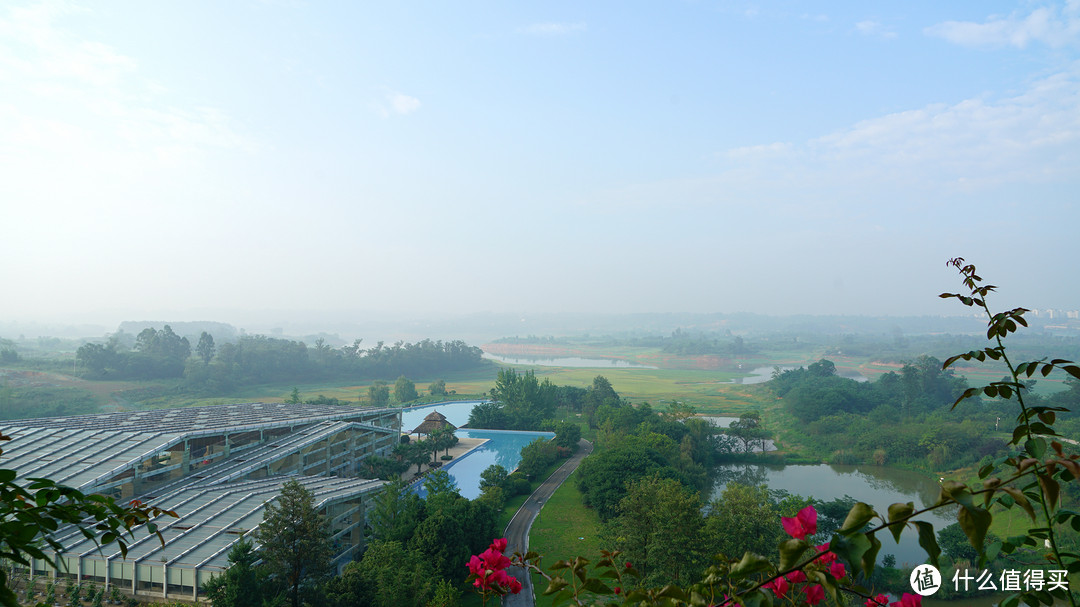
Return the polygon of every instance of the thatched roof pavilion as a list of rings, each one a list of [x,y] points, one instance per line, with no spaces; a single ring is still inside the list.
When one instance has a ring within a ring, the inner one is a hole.
[[[411,431],[411,433],[430,435],[435,429],[443,429],[456,430],[456,426],[447,421],[446,417],[437,411],[434,411],[427,415],[421,424]]]

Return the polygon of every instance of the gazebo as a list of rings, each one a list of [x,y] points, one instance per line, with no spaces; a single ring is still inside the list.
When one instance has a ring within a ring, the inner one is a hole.
[[[423,422],[414,429],[410,433],[429,435],[435,430],[444,429],[448,429],[452,432],[457,428],[447,420],[446,417],[437,411],[434,411],[425,417]]]

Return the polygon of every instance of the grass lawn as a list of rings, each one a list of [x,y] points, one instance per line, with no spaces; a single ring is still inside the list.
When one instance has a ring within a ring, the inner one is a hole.
[[[581,555],[595,563],[604,547],[599,538],[600,520],[595,511],[584,507],[581,503],[581,494],[577,487],[576,470],[544,506],[529,533],[529,548],[543,555],[541,566],[546,567],[558,560]],[[551,598],[541,595],[548,584],[541,576],[533,574],[533,583],[538,606],[545,607],[552,605]]]

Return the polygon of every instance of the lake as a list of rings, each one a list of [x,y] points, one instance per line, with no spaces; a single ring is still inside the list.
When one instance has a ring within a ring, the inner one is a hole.
[[[916,509],[936,503],[940,488],[936,481],[914,472],[892,468],[872,466],[805,465],[771,466],[748,464],[726,464],[718,467],[718,480],[710,498],[719,497],[728,482],[755,485],[765,484],[771,489],[782,489],[790,493],[827,501],[847,495],[872,505],[878,513],[886,514],[889,504],[914,502]],[[889,533],[878,534],[882,544],[879,559],[887,554],[895,555],[899,566],[905,563],[916,565],[926,562],[926,554],[918,544],[916,531],[911,528],[903,533],[898,546]],[[946,508],[922,515],[916,520],[925,520],[934,524],[936,531],[956,521],[955,508]]]
[[[595,359],[597,358],[565,357],[552,358],[517,356],[506,356],[484,353],[483,358],[507,364],[531,366],[539,366],[585,368],[622,368],[657,369],[655,367],[624,360],[611,358]]]

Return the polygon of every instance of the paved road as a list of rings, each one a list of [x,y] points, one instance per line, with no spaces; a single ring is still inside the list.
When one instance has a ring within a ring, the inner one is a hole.
[[[505,535],[508,539],[507,554],[518,552],[526,553],[528,549],[528,538],[532,523],[538,515],[544,503],[548,501],[554,492],[593,450],[593,445],[584,439],[580,439],[578,451],[540,485],[519,509],[505,530]],[[530,577],[521,568],[515,567],[509,570],[523,585],[522,591],[516,595],[511,594],[505,596],[502,604],[506,607],[532,607],[534,603],[534,595]]]

